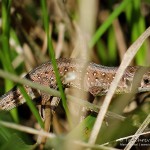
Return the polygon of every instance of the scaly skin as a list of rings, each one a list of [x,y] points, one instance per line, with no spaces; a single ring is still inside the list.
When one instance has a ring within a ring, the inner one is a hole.
[[[117,69],[117,67],[109,67],[103,66],[93,63],[88,63],[84,61],[77,59],[57,59],[57,63],[62,83],[65,89],[67,87],[72,87],[83,90],[84,91],[89,92],[94,96],[105,95],[107,92],[113,79],[114,79]],[[130,93],[132,90],[133,83],[135,75],[136,76],[138,76],[138,72],[142,67],[146,70],[143,75],[142,73],[142,78],[140,79],[140,83],[137,88],[137,92],[149,91],[150,89],[150,68],[135,66],[129,66],[125,71],[123,76],[117,88],[116,93],[117,94],[122,93]],[[40,83],[40,84],[48,86],[51,88],[57,89],[57,87],[55,75],[51,62],[47,62],[29,72],[25,77],[26,78],[34,82]],[[24,103],[25,101],[18,88],[14,87],[13,89],[8,92],[0,98],[0,110],[9,110],[14,108]],[[42,92],[31,88],[27,86],[24,86],[27,92],[30,96],[33,99],[41,97],[42,101],[42,105],[45,101],[50,100],[51,96],[46,94]],[[52,102],[54,106],[59,102],[54,103]]]

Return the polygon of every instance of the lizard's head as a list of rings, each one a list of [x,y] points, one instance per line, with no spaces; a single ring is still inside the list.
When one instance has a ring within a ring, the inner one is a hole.
[[[150,91],[150,72],[148,72],[144,74],[142,78],[140,87],[139,88],[139,92],[141,92]]]

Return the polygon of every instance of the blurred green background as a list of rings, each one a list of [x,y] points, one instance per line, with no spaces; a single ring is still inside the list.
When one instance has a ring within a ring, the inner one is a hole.
[[[7,71],[11,74],[15,74],[19,76],[23,76],[32,69],[44,62],[51,60],[55,62],[54,58],[64,57],[65,58],[79,58],[88,60],[102,65],[111,66],[119,66],[120,63],[127,49],[146,29],[150,24],[150,0],[77,0],[38,0],[34,1],[26,0],[2,0],[0,3],[0,69]],[[132,98],[123,103],[121,102],[127,98],[126,96],[118,96],[112,103],[110,107],[110,111],[127,117],[122,121],[113,117],[108,119],[108,127],[104,121],[104,123],[97,143],[100,144],[112,141],[118,138],[132,134],[138,129],[139,125],[149,113],[149,99],[147,98],[142,101],[140,96],[136,97],[133,103],[136,103],[135,107],[125,112],[125,108],[128,107]],[[65,95],[63,103],[64,108],[62,112],[56,117],[57,123],[63,126],[61,129],[57,129],[55,122],[53,126],[55,132],[58,136],[55,140],[49,139],[45,148],[45,149],[49,149],[54,146],[57,149],[69,149],[71,145],[70,143],[66,144],[69,138],[80,140],[87,141],[94,122],[96,117],[92,115],[88,117],[81,123],[75,124],[75,129],[68,128],[65,113],[68,113],[68,109],[65,102]],[[37,138],[35,136],[11,129],[0,126],[0,149],[34,149]],[[39,116],[33,115],[31,106],[30,110],[27,105],[14,109],[10,112],[0,112],[0,120],[3,120],[17,123],[35,128],[40,128],[35,118]],[[147,40],[140,49],[131,64],[134,65],[149,66],[150,60],[149,40]],[[8,79],[0,78],[0,94],[2,95],[12,88],[16,84]],[[120,147],[117,142],[109,145],[112,147]],[[83,147],[77,144],[74,149],[78,148],[82,149]],[[137,106],[137,99],[140,99],[140,101]],[[63,91],[60,90],[62,94],[63,98]]]

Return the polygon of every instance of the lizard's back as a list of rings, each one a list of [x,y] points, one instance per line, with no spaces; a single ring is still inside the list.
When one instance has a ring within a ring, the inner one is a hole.
[[[64,87],[74,87],[89,92],[93,95],[95,96],[102,95],[106,94],[115,75],[118,68],[116,67],[109,67],[98,65],[94,63],[90,63],[83,60],[77,59],[57,59],[57,63],[58,69],[62,83]],[[57,89],[57,84],[54,70],[52,64],[49,60],[49,62],[44,63],[38,67],[29,72],[25,77],[26,78],[34,82],[40,83],[40,84],[48,86],[51,88]],[[8,92],[0,98],[0,110],[9,110],[25,102],[25,101],[22,95],[17,87],[14,87],[13,89]],[[118,93],[126,93],[131,92],[131,89],[134,76],[137,71],[140,67],[133,66],[129,66],[125,71],[120,82],[116,91],[116,95]],[[139,87],[140,90],[145,88],[150,89],[150,71],[149,71],[144,74]],[[33,89],[28,86],[24,86],[27,92],[33,100],[38,94],[38,96],[42,93],[41,91],[37,94],[34,89]],[[150,70],[149,67],[148,70]]]

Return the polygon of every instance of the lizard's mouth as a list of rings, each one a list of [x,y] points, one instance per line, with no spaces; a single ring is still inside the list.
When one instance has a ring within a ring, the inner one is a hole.
[[[150,87],[139,87],[138,90],[139,94],[141,92],[149,92],[150,91]]]

